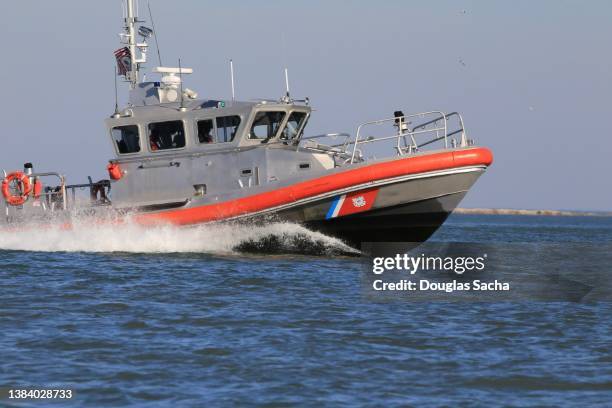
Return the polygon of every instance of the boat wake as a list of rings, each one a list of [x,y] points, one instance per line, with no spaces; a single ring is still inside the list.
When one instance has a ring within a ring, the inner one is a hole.
[[[171,226],[145,227],[129,223],[117,225],[104,224],[93,225],[89,222],[80,223],[76,222],[69,228],[57,226],[6,231],[0,231],[0,250],[15,250],[49,252],[86,252],[109,253],[115,252],[134,253],[193,253],[226,254],[248,253],[267,254],[340,255],[357,255],[358,252],[336,239],[292,223],[276,223],[261,225],[226,223],[202,225],[188,228]]]

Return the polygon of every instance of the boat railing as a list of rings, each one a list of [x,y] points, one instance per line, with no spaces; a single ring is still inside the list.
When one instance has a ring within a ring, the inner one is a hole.
[[[351,160],[351,153],[349,147],[352,143],[350,134],[346,133],[329,133],[301,138],[297,146],[299,146],[314,152],[327,154],[340,160],[340,163],[346,163]],[[328,143],[321,143],[323,139]]]
[[[457,112],[445,113],[441,111],[430,111],[408,115],[400,115],[384,119],[366,122],[358,126],[354,140],[349,133],[333,133],[304,137],[300,140],[299,145],[309,150],[341,158],[344,165],[364,161],[366,147],[374,144],[391,143],[397,155],[401,156],[413,154],[435,145],[438,149],[443,145],[444,149],[469,146],[471,142],[467,137],[462,116]],[[395,128],[395,133],[390,135],[373,135],[385,126],[390,124]],[[325,144],[320,141],[325,140]]]
[[[44,173],[33,173],[29,176],[30,178],[41,182],[46,178],[50,177],[57,178],[60,184],[52,188],[47,186],[40,192],[40,196],[35,198],[35,205],[41,206],[44,211],[66,210],[68,206],[66,190],[65,176],[56,172],[48,172]],[[30,194],[34,195],[34,191]]]
[[[5,215],[8,223],[13,216],[20,214],[32,214],[32,210],[44,212],[42,213],[64,210],[68,209],[68,203],[66,197],[66,190],[65,177],[59,173],[53,172],[48,172],[44,173],[35,173],[27,174],[33,187],[30,191],[26,201],[28,210],[23,211],[24,205],[14,207],[9,205],[5,199]],[[55,178],[59,184],[52,188],[46,187],[39,190],[37,185],[47,178]],[[15,209],[20,210],[22,211],[15,211]],[[6,178],[6,172],[4,174]]]
[[[109,180],[102,180],[94,183],[89,176],[89,183],[81,184],[67,185],[65,176],[56,172],[46,172],[44,173],[32,173],[28,175],[33,186],[40,182],[41,189],[33,188],[30,192],[26,201],[28,208],[27,213],[31,215],[32,211],[46,213],[53,213],[79,207],[81,197],[76,194],[80,191],[89,191],[89,206],[109,205],[110,201],[108,197],[111,187]],[[8,220],[11,213],[9,204],[5,201],[5,214]],[[55,180],[47,180],[52,177]]]
[[[302,138],[301,140],[309,140],[325,138],[332,138],[334,139],[342,137],[350,139],[351,135],[347,133],[329,133],[325,134],[321,134],[312,136],[307,136]]]
[[[77,192],[87,191],[89,194],[88,206],[110,205],[111,202],[109,198],[111,187],[110,180],[101,180],[97,182],[93,182],[92,178],[88,177],[88,183],[82,184],[66,185],[66,191],[71,193],[66,197],[69,201],[69,205],[76,206],[78,202]]]
[[[350,163],[363,160],[363,149],[365,145],[389,141],[393,141],[396,153],[400,156],[417,153],[425,147],[438,142],[443,143],[445,149],[468,146],[470,142],[467,138],[462,116],[458,112],[446,113],[439,111],[430,111],[409,115],[401,115],[390,118],[366,122],[358,126],[355,140],[349,143],[353,145]],[[369,133],[380,127],[391,123],[396,129],[396,134],[388,136],[375,136]],[[419,119],[423,120],[414,126],[412,122]],[[460,135],[459,141],[453,136]],[[448,126],[453,123],[454,127]]]

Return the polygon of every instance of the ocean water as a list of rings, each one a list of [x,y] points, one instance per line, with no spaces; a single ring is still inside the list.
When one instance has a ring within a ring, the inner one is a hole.
[[[0,233],[0,406],[83,406],[184,407],[252,405],[277,406],[612,406],[612,302],[438,302],[374,301],[363,295],[360,276],[363,262],[337,241],[289,223],[268,226],[220,226],[182,230],[167,228],[147,232],[133,227],[112,228],[80,226],[71,231],[53,230]],[[517,243],[546,247],[550,244],[589,244],[596,247],[612,244],[612,218],[595,218],[454,215],[433,238],[432,242],[472,242],[503,247]],[[51,389],[72,389],[72,400],[8,400],[7,389]],[[565,265],[558,252],[539,251],[535,268],[555,262]],[[525,264],[511,256],[502,260],[509,270],[519,271]],[[574,259],[572,265],[579,267],[588,260]],[[257,253],[263,248],[271,254]]]

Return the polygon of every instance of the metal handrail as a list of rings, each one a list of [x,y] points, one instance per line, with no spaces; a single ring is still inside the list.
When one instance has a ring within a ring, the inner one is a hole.
[[[467,146],[467,137],[465,133],[465,129],[462,116],[456,111],[445,115],[447,122],[452,116],[457,116],[460,124],[460,129],[447,134],[446,136],[449,137],[455,134],[462,132],[461,146]],[[413,127],[413,129],[424,128],[430,124],[434,123],[444,118],[443,117],[439,117]]]
[[[91,196],[93,187],[101,187],[107,189],[104,194],[110,193],[111,189],[111,185],[110,180],[101,180],[94,183],[90,176],[88,178],[90,183],[82,184],[78,184],[66,185],[66,191],[71,191],[72,205],[76,205],[76,191],[79,190],[89,189],[90,193],[90,199],[93,203],[94,201],[92,194]],[[110,203],[110,201],[107,202]]]
[[[345,155],[351,154],[348,151],[348,146],[353,143],[351,140],[351,135],[347,133],[329,133],[327,134],[323,134],[305,137],[300,138],[300,143],[305,140],[306,142],[324,138],[338,138],[343,137],[346,139],[341,143],[328,145],[326,144],[320,144],[315,142],[316,146],[302,146],[306,149],[330,153],[331,149],[337,149],[332,151],[336,154]]]
[[[67,205],[65,177],[57,172],[49,172],[45,173],[33,173],[27,176],[32,178],[49,177],[51,176],[56,177],[60,180],[60,190],[62,197],[62,207],[64,211],[67,209]]]
[[[323,134],[305,137],[300,138],[300,142],[304,140],[309,141],[307,140],[312,140],[326,138],[336,138],[343,137],[345,138],[344,142],[339,144],[334,145],[330,145],[327,147],[340,147],[342,146],[346,148],[351,143],[350,138],[351,140],[351,135],[347,133],[342,132],[340,133],[333,133]]]
[[[327,134],[321,134],[312,136],[302,137],[301,140],[305,140],[318,139],[328,137],[333,137],[331,138],[340,137],[349,137],[349,139],[351,135],[347,133],[329,133]]]
[[[428,145],[438,141],[444,140],[445,149],[449,149],[448,140],[449,137],[458,133],[462,134],[460,146],[464,147],[468,144],[462,117],[458,112],[454,112],[447,114],[441,111],[429,111],[420,113],[366,122],[358,126],[355,141],[347,144],[354,144],[352,153],[350,163],[354,163],[358,150],[358,145],[378,142],[386,140],[396,139],[397,143],[396,148],[399,156],[405,154],[406,148],[410,152],[414,149]],[[392,121],[398,129],[397,135],[376,138],[372,137],[362,140],[362,135],[363,129],[367,126],[384,124]],[[404,126],[409,118],[421,117],[436,114],[439,116],[419,124],[405,131]],[[419,146],[416,142],[415,136],[424,133],[435,133],[437,137],[433,139],[423,143]],[[448,120],[455,116],[458,118],[460,129],[448,133]],[[438,122],[443,120],[443,126],[426,129],[430,125],[439,123]],[[410,136],[411,144],[405,139]],[[403,140],[405,147],[400,146]]]

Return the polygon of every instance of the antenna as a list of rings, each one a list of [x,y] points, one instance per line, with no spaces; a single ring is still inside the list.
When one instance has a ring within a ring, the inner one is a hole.
[[[285,67],[284,70],[285,79],[286,93],[284,97],[280,99],[286,103],[291,103],[290,92],[289,79],[288,75],[286,45],[285,37],[285,33],[284,30],[281,34],[282,55],[284,62]]]
[[[236,101],[235,100],[235,89],[234,72],[233,61],[234,60],[230,59],[230,66],[231,84],[232,98],[232,102]]]
[[[181,65],[181,61],[180,57],[178,61],[179,67],[180,87],[180,106],[179,110],[182,111],[186,111],[184,104],[183,86],[182,69]]]
[[[289,102],[290,100],[290,92],[289,81],[288,72],[288,68],[285,67],[285,76],[286,94],[286,101]]]
[[[148,4],[148,9],[152,27],[153,29],[153,34],[155,42],[157,52],[158,56],[159,66],[163,66],[160,51],[159,45],[158,43],[157,32],[153,18],[152,12],[151,10],[150,3],[146,3]]]

